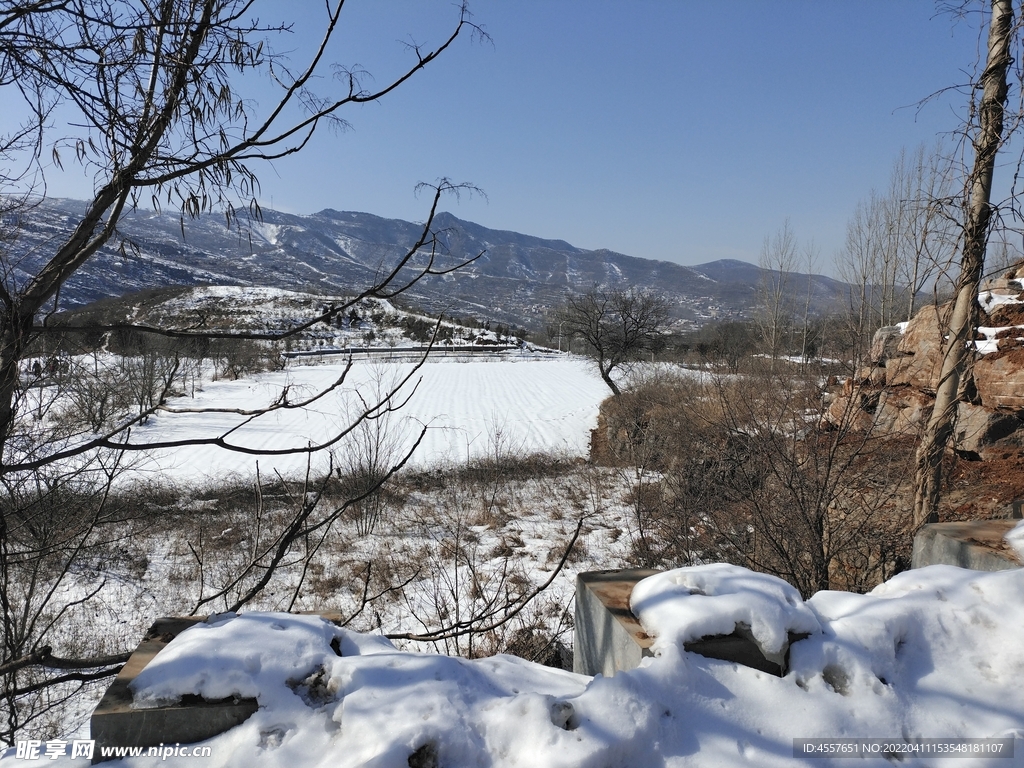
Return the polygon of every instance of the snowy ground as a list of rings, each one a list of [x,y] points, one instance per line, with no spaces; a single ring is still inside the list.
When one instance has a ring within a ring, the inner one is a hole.
[[[590,432],[596,425],[599,404],[610,392],[587,361],[576,358],[539,360],[510,357],[493,360],[431,360],[413,373],[413,363],[356,361],[343,384],[306,408],[276,411],[251,421],[230,409],[252,409],[273,403],[287,386],[291,403],[333,386],[344,373],[344,364],[290,367],[285,371],[242,380],[210,382],[194,397],[170,401],[167,406],[182,413],[162,413],[132,432],[132,442],[150,443],[208,438],[228,434],[228,442],[251,451],[273,451],[329,442],[363,410],[363,402],[373,404],[408,378],[394,400],[406,404],[397,412],[387,415],[389,431],[400,439],[390,453],[400,457],[424,427],[426,432],[409,465],[423,467],[489,455],[497,443],[523,452],[544,451],[583,457],[588,449]],[[261,471],[269,476],[274,469],[289,477],[306,471],[306,454],[256,457],[212,445],[155,451],[136,463],[137,471],[190,483],[209,483],[252,474],[258,457]],[[328,449],[313,455],[316,467],[327,466]],[[335,452],[345,453],[352,440],[330,445]]]
[[[128,759],[107,765],[287,766],[622,766],[957,765],[1024,766],[1024,570],[988,574],[938,567],[902,574],[867,596],[825,591],[806,601],[784,582],[728,566],[707,566],[664,574],[638,587],[633,605],[655,642],[656,657],[612,678],[588,678],[502,656],[474,660],[410,652],[376,636],[337,628],[311,617],[252,613],[219,619],[181,635],[138,682],[137,697],[144,706],[194,693],[216,698],[232,694],[257,696],[262,708],[245,724],[210,741],[209,758]],[[586,523],[580,551],[531,616],[547,629],[558,624],[571,602],[574,573],[622,565],[632,538],[624,477],[580,467],[568,473],[518,482],[496,476],[463,490],[448,482],[419,491],[411,478],[401,505],[370,535],[356,536],[347,521],[320,557],[296,608],[348,607],[357,566],[370,560],[388,563],[399,581],[418,558],[424,574],[361,627],[412,632],[437,620],[432,611],[472,611],[473,602],[506,585],[499,579],[474,599],[457,579],[470,567],[485,575],[515,563],[514,577],[532,586],[543,582],[580,516]],[[408,444],[416,424],[428,428],[413,464],[443,476],[465,459],[548,450],[566,457],[583,455],[606,388],[584,361],[528,361],[427,363],[414,377],[423,381],[388,426]],[[181,413],[163,413],[132,432],[133,442],[157,442],[223,435],[250,449],[275,450],[328,440],[358,409],[408,373],[412,364],[356,363],[342,385],[307,408],[276,412],[248,424],[236,411],[271,403],[287,387],[289,403],[333,384],[342,372],[341,365],[299,366],[245,381],[208,383],[195,397],[168,402]],[[104,580],[106,591],[97,597],[120,638],[138,637],[142,625],[196,596],[188,531],[155,531],[143,574],[83,573],[79,590]],[[1015,758],[862,757],[794,757],[794,738],[979,739],[1017,736]],[[811,634],[791,647],[789,673],[782,678],[684,652],[685,640],[730,629],[745,623],[768,651],[777,650],[791,630]],[[158,473],[191,489],[253,472],[254,457],[213,447],[153,451],[134,476]],[[244,509],[236,521],[225,515],[205,534],[244,550]],[[304,458],[260,458],[261,472],[302,473]],[[0,759],[3,768],[32,764],[9,753]],[[87,761],[59,759],[47,764],[85,765]],[[462,542],[464,554],[452,555],[452,541]],[[330,647],[340,637],[341,656]]]
[[[575,577],[578,572],[625,565],[633,537],[625,495],[628,485],[620,474],[549,455],[542,457],[505,456],[498,472],[449,465],[398,479],[374,531],[362,534],[349,516],[337,521],[305,568],[302,547],[248,610],[282,610],[295,595],[294,611],[334,611],[350,617],[358,610],[367,563],[373,563],[372,594],[394,588],[363,610],[351,628],[382,633],[418,633],[477,615],[512,594],[526,594],[550,579],[582,517],[585,523],[569,563],[548,588],[513,620],[497,629],[428,643],[395,642],[401,648],[457,655],[487,655],[507,648],[526,655],[538,650],[557,662],[571,645],[571,622]],[[268,487],[260,519],[254,515],[252,488],[242,485],[232,501],[221,503],[210,490],[185,485],[174,499],[138,495],[140,520],[126,525],[123,537],[108,531],[112,551],[98,554],[63,583],[59,604],[92,597],[69,611],[66,622],[48,636],[55,649],[74,648],[82,635],[107,642],[104,653],[133,647],[156,616],[224,611],[223,601],[193,609],[201,593],[208,594],[237,576],[262,528],[269,531],[281,529],[279,518],[295,512],[293,502]],[[61,714],[55,733],[67,738],[88,737],[88,717],[106,684],[76,698],[74,709]],[[515,466],[517,461],[536,462],[536,471],[524,473]],[[197,564],[195,551],[203,552],[203,566]]]
[[[806,602],[785,582],[732,566],[713,565],[672,571],[640,583],[631,600],[646,630],[655,637],[655,655],[635,670],[594,679],[533,665],[509,656],[473,660],[400,652],[382,638],[342,630],[317,618],[280,614],[222,616],[182,633],[136,680],[133,687],[139,707],[159,706],[193,693],[213,699],[236,695],[258,698],[260,710],[243,724],[210,741],[206,766],[488,766],[573,767],[865,765],[870,766],[1024,766],[1024,645],[1024,569],[984,574],[941,565],[904,573],[865,596],[823,591]],[[810,634],[790,647],[790,672],[782,678],[683,651],[685,640],[725,630],[744,622],[764,648],[778,651],[791,631]],[[859,738],[912,746],[920,739],[944,739],[943,749],[971,750],[946,757],[908,753],[899,758],[878,755],[794,757],[794,738],[835,741]],[[155,765],[154,757],[110,762],[111,767]],[[170,757],[165,765],[196,764],[196,758]],[[1004,757],[979,758],[977,749],[1000,750]],[[13,768],[20,762],[8,756],[0,762]]]

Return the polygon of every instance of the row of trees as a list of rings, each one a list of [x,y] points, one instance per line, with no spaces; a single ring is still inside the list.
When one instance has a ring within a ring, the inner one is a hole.
[[[873,191],[857,205],[847,224],[845,243],[835,256],[836,271],[847,287],[842,307],[835,307],[827,324],[839,335],[838,346],[857,364],[866,353],[874,330],[910,319],[922,301],[930,302],[948,292],[951,264],[958,244],[956,218],[952,215],[954,174],[940,143],[931,148],[921,145],[913,153],[901,152],[893,166],[885,193]],[[800,243],[788,220],[774,235],[765,238],[758,259],[763,272],[754,319],[760,338],[762,351],[774,358],[786,353],[806,356],[814,348],[814,329],[824,324],[812,313],[813,277],[796,279],[800,272],[810,276],[818,271],[820,254],[813,242]]]
[[[859,327],[867,334],[875,328],[910,319],[924,294],[934,289],[937,279],[947,278],[957,242],[955,219],[949,214],[955,198],[953,186],[955,179],[942,144],[930,149],[921,144],[913,153],[902,152],[893,165],[887,190],[883,193],[872,191],[868,198],[859,202],[847,226],[846,241],[837,263],[840,277],[854,288],[850,303]]]

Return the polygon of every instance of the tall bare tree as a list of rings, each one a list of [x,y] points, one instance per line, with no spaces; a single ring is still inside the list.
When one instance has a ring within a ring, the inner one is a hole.
[[[893,201],[892,209],[897,221],[895,228],[898,233],[896,244],[898,251],[894,276],[906,298],[906,320],[910,319],[917,308],[917,296],[933,285],[936,279],[947,272],[954,255],[956,234],[951,217],[946,214],[953,197],[953,166],[949,161],[943,143],[938,142],[931,148],[921,144],[910,154],[903,150],[892,168],[888,196]]]
[[[877,193],[873,191],[868,199],[859,201],[847,223],[845,243],[838,262],[839,275],[850,285],[850,312],[857,339],[862,340],[872,323],[873,293],[877,276],[878,255],[881,248],[880,204]]]
[[[1004,116],[1008,92],[1008,71],[1011,64],[1011,44],[1015,29],[1012,0],[992,0],[986,62],[980,81],[981,98],[972,113],[978,119],[971,136],[974,154],[973,164],[965,184],[960,272],[956,281],[955,296],[947,311],[947,331],[934,407],[919,445],[916,458],[914,521],[917,526],[936,520],[942,474],[942,456],[952,433],[962,381],[971,351],[969,344],[977,324],[978,310],[977,298],[984,265],[990,229],[993,222],[992,189],[997,154],[1004,142]]]
[[[782,353],[786,337],[793,319],[792,288],[790,284],[798,260],[798,246],[796,237],[788,220],[773,236],[765,238],[759,256],[759,266],[762,271],[758,291],[758,308],[756,320],[766,351],[774,361]]]
[[[81,683],[111,674],[126,655],[101,653],[85,644],[69,659],[49,646],[50,632],[97,592],[64,599],[81,559],[103,542],[105,523],[122,515],[110,504],[110,485],[126,451],[146,449],[129,438],[131,428],[162,406],[158,398],[142,397],[135,413],[92,435],[46,434],[24,420],[29,398],[21,384],[21,370],[35,340],[50,331],[46,317],[57,309],[61,288],[105,246],[121,243],[117,227],[123,212],[142,205],[180,209],[182,227],[204,212],[222,212],[230,226],[245,216],[259,218],[259,168],[302,151],[324,126],[343,123],[344,108],[382,99],[436,59],[464,32],[475,29],[464,6],[457,9],[450,33],[434,48],[413,47],[408,61],[379,87],[369,88],[358,68],[335,67],[333,79],[325,78],[331,42],[340,35],[345,0],[331,0],[303,13],[319,13],[322,36],[303,62],[291,62],[274,48],[285,43],[288,26],[261,23],[258,0],[5,0],[0,3],[0,88],[9,120],[19,126],[0,138],[0,209],[26,208],[45,194],[48,166],[76,166],[93,177],[94,192],[80,216],[50,243],[37,270],[12,260],[6,232],[0,233],[0,409],[0,719],[0,739],[6,741],[59,704],[66,688],[54,699],[45,693],[55,685]],[[457,265],[441,264],[432,222],[440,197],[459,188],[444,180],[437,184],[420,238],[352,299],[329,308],[311,322],[285,333],[239,334],[124,325],[115,330],[178,337],[276,339],[341,314],[362,297],[392,297],[420,279]],[[242,605],[265,588],[297,543],[322,535],[344,509],[320,510],[318,493],[309,493],[280,529],[265,537],[244,573],[211,592]],[[401,404],[394,390],[366,408],[326,443],[300,450],[324,449]],[[262,77],[275,91],[269,103],[257,104],[244,92],[252,77]],[[182,444],[211,444],[238,451],[254,452],[227,439],[230,432]],[[299,406],[285,395],[258,412]],[[403,464],[400,456],[382,478]]]

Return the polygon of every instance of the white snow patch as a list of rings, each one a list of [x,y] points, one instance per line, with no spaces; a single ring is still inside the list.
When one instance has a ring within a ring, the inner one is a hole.
[[[998,347],[999,339],[996,338],[999,332],[1007,330],[1007,328],[1015,328],[1021,330],[1021,337],[1024,337],[1024,326],[1019,325],[1015,326],[991,327],[981,326],[976,330],[987,338],[975,341],[974,346],[977,352],[982,355],[990,354],[998,351]]]
[[[528,766],[542,768],[589,766],[789,766],[806,764],[793,757],[793,738],[879,738],[884,739],[1016,737],[1015,750],[1024,749],[1024,646],[1024,569],[987,573],[939,565],[903,573],[866,595],[824,591],[804,602],[775,579],[726,566],[701,566],[667,573],[642,583],[634,600],[659,634],[659,652],[635,670],[591,678],[541,667],[507,656],[473,660],[396,651],[380,638],[347,632],[314,618],[273,614],[221,617],[180,634],[140,676],[134,692],[141,702],[161,702],[192,693],[214,696],[228,691],[256,696],[261,708],[243,724],[207,742],[213,750],[206,767],[406,766],[412,754],[434,754],[438,766]],[[684,652],[681,639],[719,626],[718,611],[726,624],[743,616],[772,635],[784,629],[821,629],[790,647],[790,672],[782,679],[739,665]],[[899,764],[908,768],[946,764],[932,756],[906,756]],[[857,766],[891,768],[882,755],[855,760]],[[823,757],[812,764],[844,768],[849,759]],[[162,765],[192,765],[195,759],[171,758]],[[107,763],[112,768],[144,765],[138,760]],[[948,762],[959,767],[981,763],[970,759]],[[9,752],[3,764],[20,765]],[[341,657],[330,645],[338,637]]]
[[[257,233],[271,245],[278,245],[281,226],[263,222],[251,222],[250,225],[253,231]]]
[[[1005,540],[1021,561],[1024,562],[1024,521],[1021,521],[1003,537]]]
[[[230,697],[255,698],[266,706],[273,702],[262,700],[281,682],[302,680],[323,664],[324,649],[331,651],[331,642],[336,640],[343,653],[357,654],[395,648],[384,638],[347,632],[317,616],[305,616],[282,613],[252,613],[239,616],[230,613],[217,615],[184,631],[132,681],[133,707],[143,709],[170,705],[180,701],[183,694],[195,694],[209,700],[216,700]],[[194,664],[197,657],[204,659],[201,665]]]
[[[544,451],[580,456],[587,452],[590,432],[596,425],[600,402],[608,396],[607,388],[587,361],[562,358],[534,361],[427,362],[392,401],[406,405],[385,417],[393,434],[398,435],[395,461],[426,430],[410,464],[424,466],[487,456],[497,438],[506,446],[529,452]],[[305,408],[280,409],[253,419],[224,409],[252,409],[269,405],[287,388],[289,402],[298,402],[335,384],[344,373],[344,365],[301,366],[251,379],[210,383],[193,398],[179,398],[167,403],[171,410],[221,409],[208,413],[163,412],[132,432],[133,441],[147,444],[206,439],[226,434],[229,442],[248,451],[300,450],[329,442],[363,410],[363,402],[374,403],[412,371],[412,363],[355,362],[341,386]],[[150,450],[137,472],[160,473],[162,477],[194,485],[235,475],[252,475],[257,457],[262,472],[298,476],[307,470],[306,453],[256,456],[211,445]],[[354,433],[349,440],[335,443],[312,455],[315,467],[326,467],[329,450],[344,451],[360,436]]]
[[[1015,304],[1019,304],[1024,303],[1018,299],[1016,295],[1010,295],[988,291],[979,292],[978,300],[983,309],[989,312],[1002,305]]]

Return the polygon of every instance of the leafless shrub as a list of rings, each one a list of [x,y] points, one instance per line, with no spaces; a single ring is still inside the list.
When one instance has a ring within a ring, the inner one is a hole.
[[[334,456],[336,471],[343,495],[357,500],[350,506],[350,514],[355,520],[358,535],[365,536],[374,533],[387,505],[387,489],[384,483],[403,454],[409,437],[405,423],[391,407],[360,421]],[[372,404],[384,401],[399,385],[399,378],[393,366],[378,362],[373,366],[368,389],[356,393],[364,410],[371,408]]]
[[[108,675],[110,666],[124,661],[121,655],[109,656],[109,643],[117,643],[118,637],[101,638],[87,633],[69,631],[70,624],[89,621],[88,601],[102,590],[110,577],[131,578],[149,564],[126,546],[138,524],[130,496],[113,493],[111,482],[117,471],[117,461],[106,465],[96,461],[82,464],[76,471],[37,472],[3,476],[0,486],[0,571],[3,587],[0,591],[0,623],[6,660],[2,667],[0,698],[4,716],[0,739],[7,740],[23,728],[42,728],[92,681]],[[79,664],[71,660],[80,656],[92,657],[92,664]]]
[[[900,493],[905,492],[907,446],[877,430],[855,431],[847,421],[837,429],[821,420],[819,382],[788,371],[768,368],[737,377],[708,377],[694,382],[653,382],[634,392],[624,392],[604,415],[613,453],[634,479],[630,495],[632,556],[638,565],[678,565],[725,560],[779,575],[797,586],[804,595],[828,588],[868,589],[906,565],[910,537],[901,527]]]
[[[236,380],[248,375],[281,368],[281,354],[272,346],[260,341],[243,339],[219,339],[212,342],[209,347],[209,354],[214,363],[214,378],[228,378]]]
[[[537,604],[528,617],[520,618],[501,631],[492,633],[482,651],[481,655],[492,655],[498,653],[506,653],[553,668],[571,670],[573,665],[571,638],[573,619],[567,607],[555,605],[548,600]],[[542,614],[549,613],[552,608],[558,619],[553,628]]]

